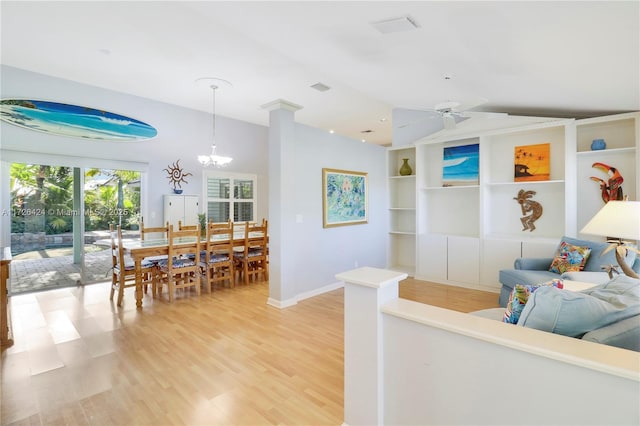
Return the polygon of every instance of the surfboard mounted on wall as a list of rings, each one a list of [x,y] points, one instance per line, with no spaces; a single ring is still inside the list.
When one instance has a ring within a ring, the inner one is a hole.
[[[24,99],[1,99],[0,104],[0,119],[11,124],[28,129],[51,134],[95,140],[116,141],[140,141],[152,138],[157,135],[157,130],[148,124],[138,120],[106,111],[80,106],[54,102]]]

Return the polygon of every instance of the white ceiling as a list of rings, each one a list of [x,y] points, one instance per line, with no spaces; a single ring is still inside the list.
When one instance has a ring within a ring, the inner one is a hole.
[[[217,92],[216,114],[265,125],[269,114],[260,106],[280,98],[304,106],[296,115],[296,121],[373,143],[390,144],[392,128],[392,108],[426,109],[449,99],[464,102],[482,97],[490,100],[478,110],[543,116],[582,117],[640,109],[640,1],[537,2],[379,1],[331,2],[327,1],[249,2],[184,1],[98,2],[59,2],[1,1],[1,63],[7,65],[204,111],[212,111],[210,89],[194,83],[200,77],[216,77],[229,80],[234,86]],[[371,26],[372,22],[409,15],[421,26],[414,31],[382,34]],[[323,93],[308,87],[320,81],[332,89]]]

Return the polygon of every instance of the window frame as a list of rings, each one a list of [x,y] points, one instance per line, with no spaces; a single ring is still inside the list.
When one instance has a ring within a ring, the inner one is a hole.
[[[235,222],[233,219],[235,215],[235,203],[239,202],[248,203],[252,203],[252,215],[254,222],[257,216],[258,198],[258,178],[257,174],[238,173],[219,170],[205,170],[203,173],[203,194],[202,199],[204,200],[203,207],[204,212],[207,216],[207,221],[209,221],[208,213],[209,207],[209,202],[225,202],[229,204],[229,218],[236,223],[241,223],[245,221]],[[229,179],[229,198],[217,198],[208,196],[208,181],[210,178],[221,179]],[[234,192],[235,180],[248,180],[252,181],[253,187],[253,198],[236,198]]]

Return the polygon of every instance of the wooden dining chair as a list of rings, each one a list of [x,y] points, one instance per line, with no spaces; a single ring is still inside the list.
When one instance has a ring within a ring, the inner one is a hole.
[[[154,227],[149,227],[145,226],[143,217],[141,217],[140,228],[140,237],[142,241],[151,238],[166,239],[168,238],[169,222],[167,221],[164,226]],[[159,272],[158,268],[154,268],[148,273],[143,275],[144,292],[147,292],[148,285],[152,285],[154,297],[157,287],[153,285],[156,280],[155,274]],[[160,255],[156,256],[145,257],[144,261],[153,263],[157,267],[158,262],[167,258],[167,255]]]
[[[203,245],[200,258],[200,265],[202,273],[206,281],[205,288],[209,292],[211,292],[216,283],[228,281],[230,287],[235,287],[234,254],[233,247],[234,225],[230,219],[229,222],[219,223],[208,222],[207,226],[206,241]]]
[[[182,221],[178,221],[178,230],[182,231],[183,230],[192,230],[199,229],[199,225],[184,225],[183,226]]]
[[[268,222],[264,219],[261,224],[255,224],[245,223],[244,246],[242,251],[234,251],[234,258],[236,263],[236,267],[244,283],[248,284],[251,277],[257,280],[259,274],[262,274],[264,281],[268,280]]]
[[[125,256],[123,246],[122,231],[120,225],[114,226],[114,224],[110,224],[109,229],[111,241],[112,273],[112,281],[110,293],[110,300],[112,300],[116,291],[118,292],[117,305],[119,308],[122,304],[124,293],[124,289],[130,287],[135,287],[135,265],[132,259]],[[153,272],[155,265],[151,262],[143,260],[141,263],[141,272],[143,277],[147,274],[153,277]]]
[[[144,223],[144,218],[141,218],[140,227],[140,236],[141,240],[149,239],[149,237],[164,239],[168,238],[168,232],[169,222],[167,221],[164,226],[156,227],[146,227]]]
[[[188,289],[195,286],[196,294],[200,296],[200,273],[198,260],[200,255],[200,230],[198,224],[194,230],[174,230],[173,225],[169,225],[168,248],[168,257],[158,263],[159,273],[156,278],[158,294],[161,294],[162,287],[167,284],[169,301],[173,303],[176,289]]]

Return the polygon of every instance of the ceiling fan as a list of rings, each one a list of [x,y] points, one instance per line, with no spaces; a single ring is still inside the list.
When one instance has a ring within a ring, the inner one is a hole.
[[[469,110],[475,108],[489,101],[484,98],[479,98],[469,102],[447,101],[436,104],[433,108],[423,109],[425,108],[406,108],[428,112],[433,112],[439,114],[443,121],[444,128],[448,130],[454,129],[457,123],[473,117],[476,118],[493,118],[507,115],[503,113],[497,113],[474,111]],[[423,118],[406,123],[398,126],[398,128],[406,127],[431,117],[423,117]]]

